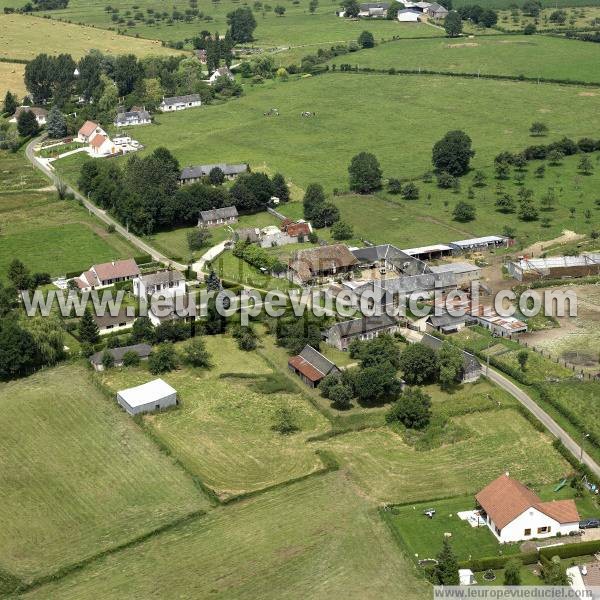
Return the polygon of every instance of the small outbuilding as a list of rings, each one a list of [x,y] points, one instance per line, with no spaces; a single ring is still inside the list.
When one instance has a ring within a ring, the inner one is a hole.
[[[124,409],[128,414],[133,415],[165,409],[178,403],[177,393],[175,389],[161,379],[157,379],[142,385],[122,390],[117,393],[117,401]]]

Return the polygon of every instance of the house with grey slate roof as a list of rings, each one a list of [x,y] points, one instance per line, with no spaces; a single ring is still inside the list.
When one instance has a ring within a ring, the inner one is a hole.
[[[162,112],[171,112],[201,106],[201,99],[199,94],[190,94],[188,95],[169,97],[164,97],[158,108]]]
[[[212,227],[236,223],[238,220],[238,212],[236,206],[230,206],[228,207],[219,208],[206,211],[201,211],[198,222],[198,227]]]
[[[208,164],[185,167],[181,172],[179,178],[180,185],[190,184],[199,182],[204,178],[208,177],[211,171],[216,168],[220,169],[227,180],[234,180],[238,175],[249,172],[248,164],[244,163],[236,164],[219,163],[215,164]]]
[[[394,334],[398,329],[398,324],[395,318],[384,314],[379,316],[364,317],[338,323],[329,328],[325,334],[325,339],[328,344],[341,350],[346,351],[351,342],[355,339],[363,341],[372,339],[384,334]]]
[[[114,125],[117,127],[121,127],[150,124],[151,122],[151,115],[147,110],[143,109],[141,110],[124,111],[118,113],[114,121]]]
[[[184,294],[186,290],[185,283],[185,276],[179,271],[172,269],[166,269],[154,273],[144,274],[137,277],[133,280],[133,290],[135,296],[144,298],[156,294],[162,294],[166,296],[173,296],[179,294]]]
[[[147,360],[153,348],[148,344],[142,344],[144,343],[109,349],[105,350],[112,355],[114,362],[114,366],[118,367],[122,367],[125,354],[129,352],[135,353],[141,360]],[[105,351],[101,351],[96,353],[89,357],[90,362],[96,371],[103,371],[104,367],[102,363],[103,355]]]

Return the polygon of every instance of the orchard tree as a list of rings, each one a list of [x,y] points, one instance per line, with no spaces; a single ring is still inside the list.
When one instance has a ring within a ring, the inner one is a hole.
[[[462,21],[461,17],[459,13],[455,11],[449,12],[444,21],[444,28],[448,37],[458,37],[462,32]]]
[[[274,9],[274,13],[280,17],[284,16],[286,9],[285,7],[281,5],[277,5]]]
[[[345,0],[341,3],[344,9],[344,17],[349,18],[357,18],[361,9],[357,0]]]
[[[403,186],[401,194],[403,198],[407,200],[417,200],[419,197],[419,189],[413,182],[410,182]]]
[[[154,375],[168,372],[177,368],[177,357],[174,346],[171,342],[165,342],[158,345],[149,355],[148,362],[149,371]]]
[[[432,163],[440,173],[444,171],[456,177],[460,177],[468,172],[471,158],[474,156],[475,152],[472,148],[472,141],[470,137],[462,131],[456,130],[447,133],[444,137],[434,145],[432,155]]]
[[[591,175],[594,169],[593,164],[589,157],[587,155],[583,155],[580,160],[578,166],[578,170],[583,174],[587,176]]]
[[[350,187],[352,190],[362,194],[368,194],[380,188],[382,184],[382,172],[377,158],[372,153],[362,152],[353,157],[349,166],[348,170],[350,177]]]
[[[484,172],[480,170],[475,173],[475,174],[473,178],[473,185],[476,187],[485,187],[486,183],[486,176]]]
[[[470,222],[476,218],[476,210],[474,205],[462,201],[458,202],[453,212],[454,221],[455,220],[462,223],[466,222]]]
[[[496,200],[495,205],[498,211],[504,213],[515,213],[516,206],[513,198],[509,193],[505,193]]]
[[[548,127],[545,123],[541,122],[533,122],[529,130],[531,135],[536,137],[543,136],[547,135],[548,131]]]
[[[335,240],[345,240],[353,238],[353,229],[351,225],[347,223],[342,221],[337,221],[333,226],[331,230],[332,238]]]
[[[211,232],[206,229],[202,228],[194,228],[193,231],[188,232],[187,237],[187,241],[189,250],[192,251],[199,250],[204,247],[208,246],[212,237]]]
[[[211,365],[211,358],[210,354],[207,350],[204,340],[200,337],[196,337],[187,343],[183,350],[183,359],[185,363],[193,367],[209,368]]]
[[[309,10],[310,14],[314,14],[315,13],[317,8],[318,8],[318,0],[310,0],[309,5]]]
[[[525,371],[529,358],[529,354],[526,350],[522,350],[518,352],[517,357],[521,371]]]

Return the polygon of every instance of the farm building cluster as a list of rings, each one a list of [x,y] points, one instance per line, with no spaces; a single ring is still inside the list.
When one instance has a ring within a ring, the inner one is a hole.
[[[388,16],[390,7],[398,8],[396,17],[399,22],[410,23],[416,23],[429,20],[440,21],[444,19],[448,14],[448,10],[443,6],[437,3],[432,3],[423,1],[417,2],[412,2],[408,0],[392,0],[392,2],[377,2],[363,3],[359,4],[358,18],[369,19],[384,19]],[[341,9],[335,12],[338,17],[346,17],[346,9]]]

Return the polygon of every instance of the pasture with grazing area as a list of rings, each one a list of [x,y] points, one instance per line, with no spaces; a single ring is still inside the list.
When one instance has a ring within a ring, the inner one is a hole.
[[[455,73],[479,73],[483,75],[504,75],[520,77],[572,80],[600,84],[600,76],[597,67],[600,56],[600,48],[598,44],[556,37],[511,35],[507,36],[477,36],[467,39],[402,40],[382,44],[374,48],[336,57],[330,61],[329,65],[346,63],[363,68],[387,70],[391,68],[415,70],[419,69]]]
[[[157,116],[157,125],[136,130],[136,136],[150,151],[169,140],[168,146],[182,164],[196,164],[201,161],[248,162],[251,166],[266,164],[271,172],[280,172],[302,188],[312,182],[321,182],[330,193],[333,188],[348,189],[347,167],[353,155],[363,150],[376,152],[386,177],[416,177],[431,169],[431,147],[450,129],[464,129],[472,138],[477,153],[472,163],[476,169],[490,164],[500,150],[520,150],[531,143],[529,128],[532,122],[542,118],[551,124],[553,140],[565,135],[575,138],[592,135],[600,97],[592,90],[582,88],[444,77],[343,74],[339,73],[285,82],[274,82],[248,89],[246,96],[220,105],[205,106],[201,109]],[[277,118],[263,116],[270,107],[278,107],[280,114]],[[302,118],[302,111],[316,112],[316,117]],[[435,106],[440,118],[430,118]]]
[[[97,49],[104,53],[113,55],[133,53],[140,57],[152,55],[170,55],[178,51],[162,47],[160,42],[119,35],[116,33],[97,28],[86,27],[54,20],[17,14],[0,15],[0,58],[32,59],[41,52],[51,54],[70,53],[76,60],[92,49]],[[33,40],[43,41],[43,44],[34,43]]]
[[[187,515],[211,507],[190,478],[144,436],[137,425],[112,401],[107,399],[92,383],[88,369],[74,364],[66,364],[11,383],[0,383],[0,501],[3,508],[0,519],[0,551],[2,568],[26,581],[30,581],[129,541]]]
[[[323,463],[315,452],[316,448],[306,444],[306,437],[326,431],[329,423],[305,401],[296,387],[289,383],[277,392],[268,384],[274,372],[256,352],[244,352],[237,349],[235,340],[227,336],[205,336],[205,341],[214,365],[210,371],[186,368],[163,375],[164,379],[180,393],[181,407],[165,414],[145,416],[146,425],[190,471],[225,499],[229,497],[257,490],[322,469]],[[143,383],[154,378],[144,367],[136,369],[112,370],[103,375],[103,381],[114,390]],[[282,435],[272,430],[278,409],[285,406],[290,409],[300,430],[292,435]]]
[[[84,598],[122,599],[133,597],[183,597],[228,599],[256,598],[277,600],[282,597],[323,599],[335,597],[381,599],[424,600],[432,595],[429,587],[393,542],[390,532],[381,521],[374,505],[354,493],[341,474],[333,473],[308,480],[264,494],[254,499],[216,510],[207,516],[151,539],[137,547],[103,559],[67,578],[40,588],[24,597],[30,599],[78,600]]]

